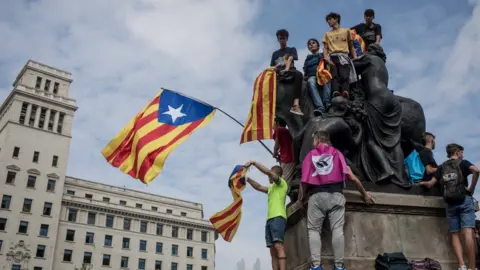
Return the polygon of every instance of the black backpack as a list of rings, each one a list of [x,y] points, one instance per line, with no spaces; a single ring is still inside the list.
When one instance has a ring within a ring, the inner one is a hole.
[[[375,261],[375,270],[412,270],[411,266],[410,266],[409,262],[402,252],[396,252],[394,253],[385,253],[382,255],[378,255]]]
[[[467,193],[466,191],[465,182],[460,166],[461,160],[452,159],[442,163],[441,174],[440,184],[443,191],[444,200],[449,204],[458,204],[463,202]]]

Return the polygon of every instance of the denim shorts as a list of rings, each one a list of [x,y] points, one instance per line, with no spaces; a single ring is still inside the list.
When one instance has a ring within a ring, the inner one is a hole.
[[[267,220],[265,228],[265,235],[266,245],[268,248],[272,247],[275,242],[282,242],[283,244],[284,239],[286,224],[286,219],[282,217],[277,217]]]
[[[446,205],[446,214],[448,221],[449,228],[450,232],[458,232],[464,228],[475,228],[475,222],[476,218],[475,214],[473,197],[466,195],[463,203],[455,205]]]

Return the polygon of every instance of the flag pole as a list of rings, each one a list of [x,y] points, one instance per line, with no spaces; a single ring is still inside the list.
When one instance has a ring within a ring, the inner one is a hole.
[[[212,107],[221,112],[234,121],[238,124],[243,128],[244,126],[242,123],[232,116],[226,112],[219,108],[206,102],[179,92],[171,90],[166,88],[161,88],[163,89],[174,92],[181,95],[194,100],[198,102]],[[273,157],[273,153],[262,141],[258,140],[258,141]]]

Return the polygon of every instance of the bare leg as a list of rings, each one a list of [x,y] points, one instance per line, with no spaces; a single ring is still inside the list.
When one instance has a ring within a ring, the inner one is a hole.
[[[468,265],[468,269],[475,269],[475,248],[474,241],[473,237],[474,237],[473,233],[473,228],[462,228],[462,233],[466,250],[467,250]]]
[[[461,246],[460,232],[453,232],[451,237],[452,245],[453,249],[458,261],[459,265],[461,266],[465,265],[463,257],[462,244]]]
[[[279,270],[278,261],[277,253],[275,247],[273,246],[271,247],[270,248],[270,252],[272,260],[272,270]]]
[[[273,244],[275,245],[274,246],[276,253],[278,261],[279,270],[286,270],[286,257],[284,248],[284,244],[281,242],[277,242]]]

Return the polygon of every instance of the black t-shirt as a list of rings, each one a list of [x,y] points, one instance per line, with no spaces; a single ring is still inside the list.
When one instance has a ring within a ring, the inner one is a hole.
[[[291,68],[294,68],[294,61],[297,60],[298,60],[298,56],[297,51],[295,47],[287,47],[284,49],[280,49],[276,51],[272,54],[270,66],[274,66],[278,64],[281,64],[283,67],[286,64],[283,58],[285,55],[286,54],[293,57]]]
[[[465,186],[468,187],[468,179],[467,177],[472,173],[469,168],[473,165],[472,163],[467,160],[462,160],[459,165],[460,169],[461,169],[464,180]],[[442,165],[440,165],[437,170],[434,176],[436,179],[440,181],[442,176]]]
[[[433,152],[428,148],[425,148],[419,152],[419,156],[425,168],[428,165],[432,166],[433,168],[437,168],[438,166],[433,156]],[[426,181],[430,180],[432,178],[433,174],[427,174],[427,172],[425,169],[423,180]]]
[[[376,42],[376,36],[379,35],[381,39],[382,37],[382,29],[380,24],[373,24],[373,28],[368,25],[364,23],[361,23],[351,28],[355,30],[362,38],[367,46]]]

